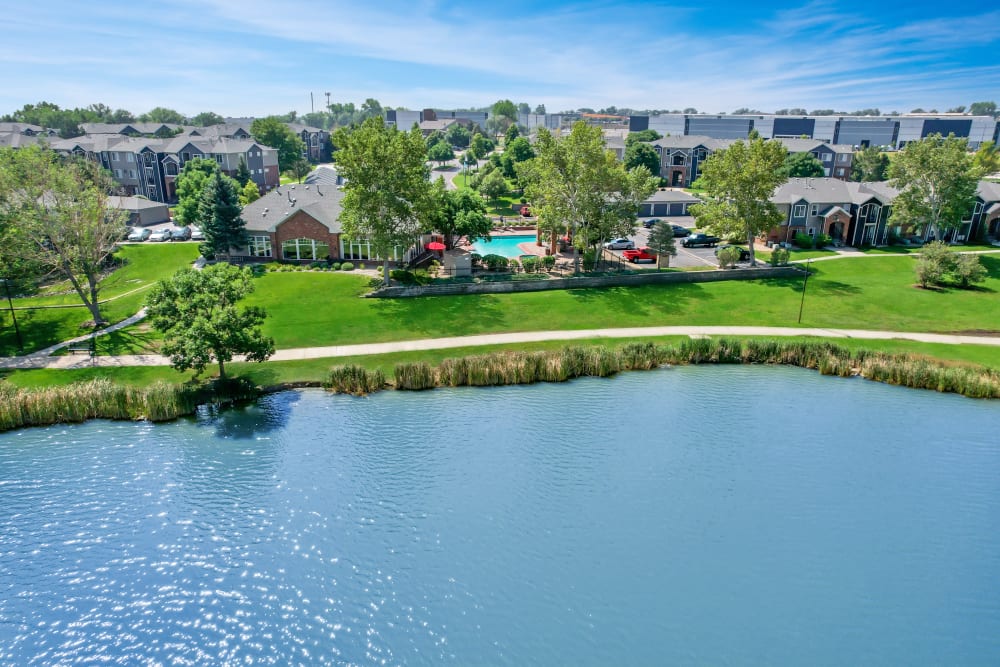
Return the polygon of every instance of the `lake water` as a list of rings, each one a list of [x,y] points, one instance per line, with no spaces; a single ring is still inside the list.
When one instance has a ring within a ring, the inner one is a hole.
[[[92,663],[137,664],[562,664],[589,665],[744,664],[997,665],[1000,652],[1000,405],[784,368],[699,366],[527,387],[383,393],[365,400],[310,391],[273,394],[253,406],[164,425],[97,422],[0,434],[0,665]]]

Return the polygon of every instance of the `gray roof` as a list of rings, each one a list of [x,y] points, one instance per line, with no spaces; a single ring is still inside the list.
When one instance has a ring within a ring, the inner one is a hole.
[[[126,130],[131,129],[141,134],[154,134],[163,129],[168,129],[172,131],[184,128],[180,125],[167,123],[143,122],[137,122],[133,123],[84,123],[80,125],[86,134],[123,134]]]
[[[681,190],[660,188],[644,201],[644,203],[662,203],[666,202],[675,203],[701,203],[700,199],[688,193]]]
[[[303,211],[328,228],[331,233],[341,233],[339,218],[342,209],[341,204],[344,195],[343,191],[333,186],[314,184],[283,185],[245,207],[241,213],[248,231],[262,231],[273,232],[280,224],[299,211]]]
[[[777,188],[772,198],[773,202],[779,204],[791,204],[803,200],[810,203],[821,204],[844,204],[849,203],[861,204],[872,198],[876,198],[884,204],[893,201],[898,191],[885,182],[863,183],[847,182],[832,178],[825,177],[821,178],[792,178]]]
[[[977,191],[977,195],[985,202],[1000,202],[1000,183],[990,181],[982,180],[978,182]]]
[[[249,139],[235,139],[224,137],[202,137],[182,136],[166,139],[109,134],[99,134],[54,141],[51,146],[56,150],[71,151],[78,147],[86,151],[96,152],[109,151],[138,152],[146,148],[158,153],[179,153],[189,145],[204,153],[244,153],[256,145],[264,151],[276,150]]]
[[[54,134],[56,130],[50,130],[41,126],[26,123],[10,122],[0,122],[0,133],[9,133],[28,134],[33,133]]]
[[[729,139],[719,139],[706,136],[696,135],[678,135],[676,136],[669,136],[650,142],[650,145],[668,149],[689,149],[702,146],[710,150],[717,150],[726,148],[736,141]]]
[[[6,133],[0,132],[0,147],[20,148],[20,147],[42,143],[51,143],[52,137],[45,135],[38,136],[32,135],[28,135],[17,132],[10,132]]]
[[[186,135],[191,135],[207,137],[231,137],[241,131],[247,134],[251,134],[250,128],[252,123],[234,122],[229,122],[204,127],[190,128],[186,131]]]
[[[320,128],[297,123],[286,123],[286,126],[294,132],[298,134],[302,133],[303,131],[311,133],[321,133],[327,131]]]
[[[340,177],[334,166],[323,165],[318,167],[306,176],[305,181],[306,184],[317,184],[321,186],[325,185],[331,187],[336,187],[340,182]]]
[[[836,153],[854,153],[853,146],[840,145],[809,138],[777,138],[786,148],[789,152],[794,153],[812,152],[820,147],[825,147]]]
[[[158,208],[169,209],[167,204],[150,200],[142,197],[120,196],[111,196],[108,200],[110,205],[116,208],[127,210],[152,209]]]
[[[419,121],[418,127],[422,131],[441,131],[458,122],[457,119],[451,118],[446,118],[444,119]]]

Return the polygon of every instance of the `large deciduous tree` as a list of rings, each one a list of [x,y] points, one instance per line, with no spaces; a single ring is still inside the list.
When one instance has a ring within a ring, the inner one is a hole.
[[[375,117],[367,120],[353,132],[338,130],[334,141],[340,149],[336,154],[337,171],[345,180],[341,219],[345,235],[353,239],[367,239],[383,261],[385,284],[389,283],[388,261],[396,246],[410,247],[432,212],[433,205],[426,161],[426,146],[419,129],[402,132],[393,127],[387,127],[381,118]]]
[[[427,223],[426,231],[436,231],[441,233],[448,248],[452,248],[456,239],[465,235],[470,242],[480,239],[489,239],[493,224],[486,214],[486,207],[481,198],[470,189],[446,190],[443,179],[439,177],[435,183],[432,191],[433,211]]]
[[[787,152],[781,142],[764,140],[758,137],[747,142],[737,141],[727,148],[714,152],[702,165],[699,181],[707,196],[706,201],[690,208],[699,225],[720,236],[729,237],[741,236],[746,238],[749,248],[751,266],[756,266],[754,238],[779,224],[784,217],[770,199],[775,189],[787,179],[781,170]]]
[[[643,166],[630,171],[605,147],[601,129],[579,121],[572,126],[569,136],[557,138],[545,128],[540,128],[535,149],[537,157],[522,164],[518,171],[534,210],[539,219],[539,227],[555,235],[564,230],[571,230],[575,250],[597,249],[602,241],[618,236],[634,234],[639,205],[656,189],[657,179]],[[577,252],[574,265],[579,268]]]
[[[222,173],[216,161],[200,158],[194,158],[186,162],[176,181],[176,191],[178,199],[174,216],[180,225],[197,225],[200,221],[201,204],[205,185],[217,174]]]
[[[973,156],[973,167],[976,171],[977,177],[981,178],[993,174],[1000,173],[1000,152],[993,141],[989,140],[981,143],[978,149]]]
[[[278,151],[279,170],[283,172],[291,168],[296,161],[302,159],[306,147],[302,139],[283,123],[279,117],[271,116],[264,118],[255,119],[251,126],[251,134],[256,141],[266,146],[274,148]]]
[[[973,208],[978,180],[966,139],[935,134],[918,141],[908,143],[896,156],[889,169],[890,183],[900,191],[893,203],[889,224],[924,230],[924,234],[936,230],[939,238],[959,227],[963,218]]]
[[[244,207],[260,198],[260,192],[258,186],[252,181],[248,181],[240,191],[239,196],[239,204]]]
[[[627,169],[633,169],[640,166],[644,166],[651,174],[659,175],[660,171],[660,156],[656,152],[649,144],[635,141],[629,144],[625,150],[624,159],[625,165]]]
[[[228,255],[231,248],[245,245],[246,241],[245,223],[241,216],[241,208],[237,183],[220,172],[216,173],[205,185],[200,204],[199,219],[206,239],[205,245],[212,255]]]
[[[182,124],[186,122],[186,117],[178,111],[169,108],[161,107],[155,107],[146,113],[142,114],[138,117],[140,121],[145,122],[173,124]]]
[[[496,169],[484,176],[479,186],[479,191],[486,197],[494,203],[494,208],[498,208],[498,199],[509,193],[509,187],[505,177],[501,169]]]
[[[231,361],[235,355],[245,355],[247,361],[263,362],[275,352],[274,340],[262,334],[260,327],[266,316],[265,310],[256,306],[238,307],[238,302],[254,291],[254,279],[249,269],[218,263],[201,270],[182,269],[171,278],[155,285],[146,300],[146,308],[154,328],[164,335],[163,353],[170,357],[172,366],[178,370],[193,369],[199,373],[213,360],[218,363],[220,379],[225,377],[225,363]]]
[[[784,160],[782,168],[785,175],[790,178],[795,177],[801,178],[814,177],[820,177],[824,176],[824,169],[822,163],[812,155],[808,153],[801,152],[789,154]]]
[[[126,212],[112,205],[110,193],[117,187],[110,175],[94,162],[75,158],[64,160],[48,149],[36,145],[17,150],[3,149],[0,153],[0,228],[11,240],[11,246],[3,248],[4,252],[24,253],[21,263],[67,279],[92,316],[94,325],[99,327],[107,323],[99,310],[99,283],[109,258],[125,231]]]
[[[443,140],[432,145],[428,150],[428,158],[432,161],[437,162],[442,166],[447,162],[455,158],[454,153],[451,147],[447,141]]]
[[[870,146],[862,149],[854,154],[852,165],[852,179],[861,182],[877,182],[885,180],[889,165],[889,158],[878,147]]]

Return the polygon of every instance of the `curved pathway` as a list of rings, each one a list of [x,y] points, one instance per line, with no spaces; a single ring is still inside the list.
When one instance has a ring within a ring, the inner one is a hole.
[[[415,351],[561,340],[567,341],[597,338],[626,338],[672,336],[770,336],[774,337],[795,336],[812,336],[830,338],[885,340],[905,340],[929,343],[986,345],[1000,347],[1000,336],[985,336],[844,329],[742,326],[662,326],[647,327],[503,333],[365,344],[302,348],[278,350],[269,360],[282,361],[372,355],[404,351]],[[60,369],[95,367],[145,366],[169,366],[169,359],[161,355],[138,355],[83,357],[73,355],[54,357],[37,353],[22,357],[0,358],[0,368],[11,369],[51,368]]]

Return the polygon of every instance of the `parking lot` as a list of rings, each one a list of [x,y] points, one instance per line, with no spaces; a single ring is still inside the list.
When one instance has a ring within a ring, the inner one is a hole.
[[[707,266],[718,267],[718,262],[714,254],[715,248],[704,247],[684,248],[681,243],[682,238],[676,238],[677,255],[670,258],[670,266],[680,268]],[[635,244],[636,249],[646,246],[648,241],[649,230],[640,225],[635,235],[629,237]],[[694,227],[694,221],[691,216],[683,217],[666,217],[656,218],[670,224],[676,224],[690,229]],[[607,252],[617,257],[621,256],[621,250],[609,250]],[[637,267],[652,266],[646,262],[635,265]],[[642,218],[641,223],[649,218]]]

